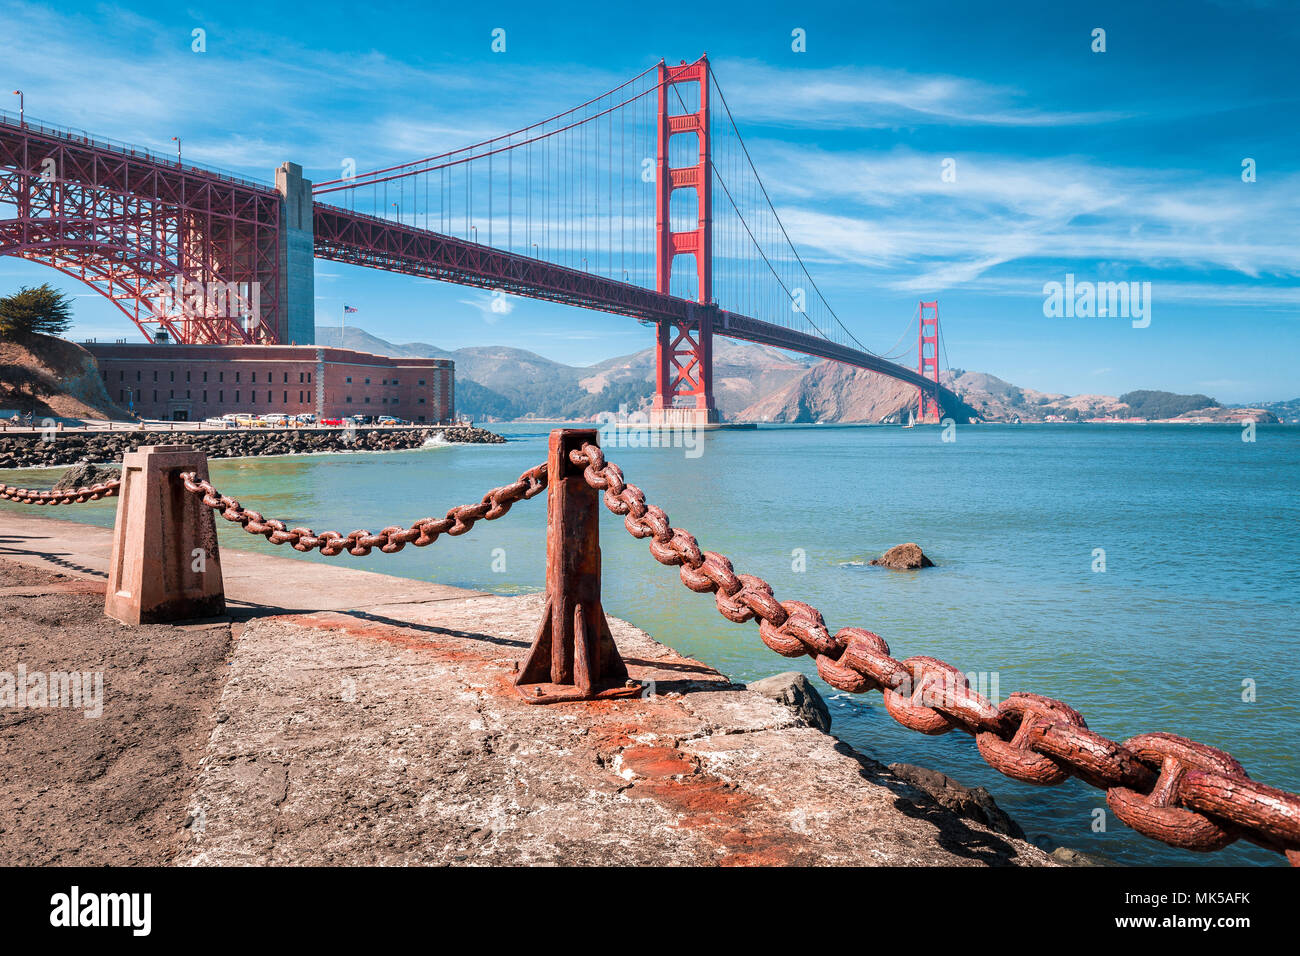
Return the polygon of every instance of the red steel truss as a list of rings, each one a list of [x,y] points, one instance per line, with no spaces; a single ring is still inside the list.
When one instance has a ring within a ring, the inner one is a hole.
[[[108,298],[153,342],[160,330],[179,343],[224,344],[278,341],[280,195],[272,189],[49,127],[0,117],[0,218],[0,253],[41,262],[84,282]]]

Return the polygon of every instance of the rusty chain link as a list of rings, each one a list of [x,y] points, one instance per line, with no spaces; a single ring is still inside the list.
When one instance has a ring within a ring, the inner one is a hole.
[[[60,505],[87,502],[115,496],[119,493],[121,483],[120,478],[87,486],[60,491],[51,490],[47,491],[12,487],[5,484],[0,484],[0,499],[13,501],[17,503],[43,505]]]
[[[468,532],[478,520],[493,520],[506,514],[514,503],[535,497],[547,488],[547,464],[543,463],[524,472],[516,482],[489,491],[478,504],[458,506],[449,510],[443,519],[422,518],[408,528],[390,526],[375,534],[359,529],[346,535],[333,531],[315,532],[308,528],[288,528],[282,520],[265,518],[262,514],[243,507],[237,500],[219,493],[207,479],[198,479],[195,472],[182,472],[180,476],[187,491],[202,496],[203,503],[229,521],[239,523],[248,533],[262,535],[273,544],[289,544],[296,550],[304,552],[318,548],[323,555],[334,556],[345,552],[357,556],[366,556],[377,546],[383,553],[394,553],[402,550],[408,543],[421,547],[431,544],[442,534],[457,536]]]
[[[904,727],[934,736],[957,729],[974,737],[980,756],[997,771],[1018,781],[1053,786],[1072,776],[1106,791],[1106,801],[1116,816],[1137,832],[1173,846],[1200,851],[1218,850],[1240,838],[1285,855],[1292,866],[1300,866],[1300,796],[1253,781],[1237,761],[1223,751],[1172,734],[1148,732],[1118,743],[1089,730],[1082,715],[1062,702],[1030,693],[1014,693],[997,706],[975,691],[961,670],[932,657],[891,658],[887,642],[870,631],[848,626],[831,635],[819,610],[799,601],[778,601],[770,585],[756,576],[736,573],[728,557],[701,549],[693,534],[671,526],[667,513],[647,503],[642,490],[626,482],[619,466],[605,460],[602,449],[586,442],[569,460],[583,468],[587,485],[601,492],[607,509],[621,517],[633,537],[650,538],[649,551],[663,565],[678,566],[682,583],[693,591],[713,593],[719,614],[739,624],[758,617],[760,640],[786,658],[810,654],[823,681],[848,693],[881,690],[887,712]]]

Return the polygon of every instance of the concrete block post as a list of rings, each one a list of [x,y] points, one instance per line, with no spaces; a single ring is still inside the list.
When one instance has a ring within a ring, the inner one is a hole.
[[[200,498],[186,490],[178,474],[194,470],[199,478],[207,479],[206,455],[189,445],[143,446],[124,457],[104,613],[127,624],[154,623],[221,616],[225,614],[224,588],[213,513]]]

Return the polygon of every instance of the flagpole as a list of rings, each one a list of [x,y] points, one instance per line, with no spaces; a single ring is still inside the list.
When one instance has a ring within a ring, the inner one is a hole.
[[[346,320],[346,315],[347,307],[345,301],[342,305],[339,348],[344,348],[344,331]]]

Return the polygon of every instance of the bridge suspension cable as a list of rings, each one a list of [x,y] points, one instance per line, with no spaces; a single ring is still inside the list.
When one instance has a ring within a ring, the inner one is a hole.
[[[317,184],[313,196],[343,203],[348,209],[590,273],[647,288],[654,282],[654,230],[644,225],[654,218],[653,173],[645,179],[646,157],[654,155],[656,113],[650,100],[656,91],[655,65],[619,86],[545,120],[475,144],[412,161]]]
[[[815,335],[874,354],[841,320],[820,289],[790,237],[746,145],[715,74],[710,66],[709,79],[725,117],[725,123],[717,123],[712,138],[714,146],[711,162],[713,173],[741,229],[781,290],[775,297],[780,308],[802,315]],[[775,313],[761,314],[771,306],[760,298],[748,314],[788,327],[792,324]],[[720,283],[718,262],[726,263],[726,251],[720,260],[715,248],[715,289],[727,286],[725,265]],[[715,209],[715,232],[720,228],[724,235],[721,250],[729,249],[728,230],[725,215],[720,223]],[[751,287],[762,282],[743,261],[739,272]],[[747,201],[756,210],[747,217],[741,205]],[[810,293],[816,300],[809,303]],[[775,246],[780,252],[769,252]]]
[[[316,184],[313,196],[371,216],[451,236],[648,289],[656,288],[656,171],[659,146],[658,63],[608,91],[546,119],[468,146]],[[873,354],[839,317],[808,270],[772,200],[711,69],[706,79],[722,108],[710,116],[708,169],[723,198],[712,211],[713,302],[722,309]],[[702,213],[691,189],[672,192],[667,215],[673,230],[686,232],[697,227]],[[671,273],[669,295],[698,301],[701,282],[692,262],[685,259]],[[680,160],[695,138],[669,137],[670,164],[675,170],[693,162]],[[673,84],[673,112],[690,113],[680,85]]]

